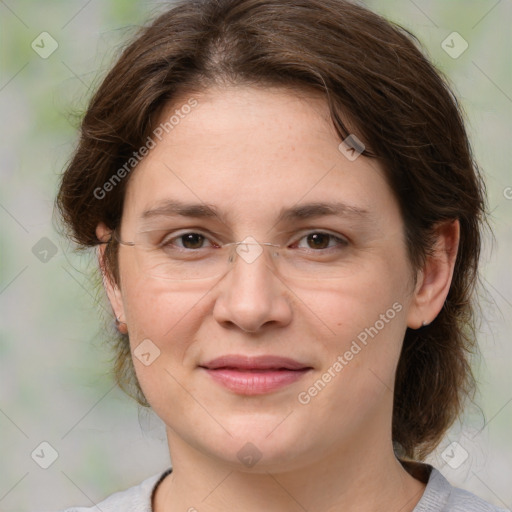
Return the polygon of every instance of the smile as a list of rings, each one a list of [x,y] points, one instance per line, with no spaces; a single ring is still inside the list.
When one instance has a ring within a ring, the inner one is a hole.
[[[212,379],[226,388],[238,394],[253,395],[265,394],[276,390],[295,382],[305,375],[311,368],[299,370],[279,369],[249,370],[231,369],[233,368],[208,369],[204,369],[212,378]]]
[[[275,356],[265,356],[253,357],[237,355],[230,355],[217,358],[199,367],[204,371],[217,383],[235,393],[245,395],[258,395],[272,392],[291,384],[301,378],[313,368],[292,359]]]

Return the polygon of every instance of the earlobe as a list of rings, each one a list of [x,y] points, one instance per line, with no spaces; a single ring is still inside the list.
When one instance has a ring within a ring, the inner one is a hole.
[[[97,251],[98,262],[102,277],[104,288],[107,294],[108,299],[113,311],[116,321],[116,325],[119,331],[123,334],[127,332],[125,320],[125,315],[121,291],[118,283],[114,282],[113,278],[107,270],[105,260],[105,252],[107,247],[107,243],[104,243],[98,246]],[[104,223],[99,223],[96,229],[96,237],[103,242],[106,242],[110,239],[111,231]]]
[[[459,243],[460,231],[460,224],[458,220],[451,220],[438,225],[436,229],[436,241],[432,251],[427,257],[424,266],[418,273],[418,278],[408,315],[407,322],[408,327],[416,329],[429,324],[434,320],[443,307],[451,285]]]

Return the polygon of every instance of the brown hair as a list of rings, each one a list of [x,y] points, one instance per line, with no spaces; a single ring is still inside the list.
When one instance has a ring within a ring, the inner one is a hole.
[[[450,290],[442,310],[431,324],[418,330],[407,329],[396,375],[392,429],[395,448],[402,457],[422,459],[436,447],[462,410],[466,399],[474,395],[475,383],[470,366],[471,354],[476,352],[474,298],[483,223],[486,217],[485,189],[466,134],[462,111],[444,76],[425,58],[415,37],[405,29],[356,4],[343,0],[182,0],[142,30],[122,54],[96,92],[83,119],[78,147],[63,176],[56,204],[73,240],[83,248],[99,244],[94,231],[101,220],[111,229],[119,227],[128,175],[99,200],[97,192],[146,142],[164,108],[182,93],[193,94],[214,85],[235,84],[288,87],[320,93],[326,98],[334,126],[341,140],[351,133],[342,119],[349,119],[358,138],[365,141],[367,157],[379,159],[400,206],[404,221],[407,246],[412,268],[417,271],[432,248],[434,228],[443,220],[460,220],[460,243]],[[142,404],[147,404],[135,377],[127,337],[117,337],[115,373],[118,384]],[[114,282],[119,282],[115,242],[106,251],[107,270]]]

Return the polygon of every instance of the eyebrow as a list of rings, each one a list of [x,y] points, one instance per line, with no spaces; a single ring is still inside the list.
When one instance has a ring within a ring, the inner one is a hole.
[[[289,208],[282,208],[278,216],[276,223],[290,222],[296,220],[301,220],[332,215],[349,217],[363,219],[369,216],[368,210],[341,202],[312,202],[304,204],[293,206]],[[148,219],[158,217],[167,217],[178,216],[196,218],[211,218],[220,220],[226,224],[226,217],[217,207],[203,203],[186,203],[176,200],[167,200],[154,207],[144,211],[141,216],[142,219]]]

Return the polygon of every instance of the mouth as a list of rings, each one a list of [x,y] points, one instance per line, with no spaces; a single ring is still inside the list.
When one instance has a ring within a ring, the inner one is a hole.
[[[275,391],[300,379],[313,368],[293,359],[275,356],[263,356],[253,357],[237,355],[228,355],[217,358],[199,366],[203,370],[218,384],[237,394],[250,395],[259,395]]]

